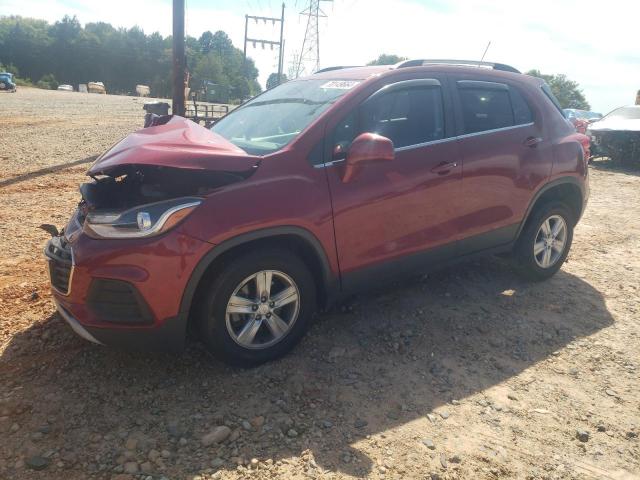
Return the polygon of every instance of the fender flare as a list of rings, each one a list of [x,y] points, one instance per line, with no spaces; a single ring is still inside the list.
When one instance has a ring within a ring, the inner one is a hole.
[[[553,180],[543,185],[534,195],[528,206],[525,214],[516,234],[516,240],[517,240],[537,202],[543,194],[551,189],[564,184],[570,184],[575,186],[579,189],[581,196],[581,210],[579,218],[584,210],[585,200],[585,195],[584,186],[576,177],[570,176],[564,176]]]
[[[202,258],[192,272],[183,293],[180,308],[180,314],[186,321],[190,311],[196,290],[209,266],[220,256],[231,249],[256,240],[271,238],[284,235],[297,236],[313,249],[318,259],[322,269],[321,276],[324,288],[329,298],[333,297],[339,289],[339,281],[332,273],[326,252],[315,235],[306,229],[295,226],[280,226],[256,230],[233,237],[213,246]]]

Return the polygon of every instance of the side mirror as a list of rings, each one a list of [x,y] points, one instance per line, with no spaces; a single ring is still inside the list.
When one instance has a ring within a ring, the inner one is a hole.
[[[375,161],[389,161],[395,158],[393,143],[390,139],[383,136],[372,133],[362,133],[352,142],[347,152],[342,179],[343,183],[347,183],[353,180],[361,168],[363,164]]]

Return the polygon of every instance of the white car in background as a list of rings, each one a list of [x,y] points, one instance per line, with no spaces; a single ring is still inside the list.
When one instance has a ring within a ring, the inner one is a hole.
[[[58,85],[57,90],[73,92],[74,90],[72,86],[67,84],[60,84],[62,85]]]
[[[589,125],[586,134],[591,138],[591,153],[593,157],[605,156],[624,165],[640,164],[640,105],[631,105],[615,109],[600,120]]]

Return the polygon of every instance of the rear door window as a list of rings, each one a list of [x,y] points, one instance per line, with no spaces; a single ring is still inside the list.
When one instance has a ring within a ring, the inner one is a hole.
[[[480,81],[462,80],[457,82],[462,117],[463,133],[468,134],[498,129],[512,126],[530,124],[533,120],[533,114],[527,102],[518,89],[501,83]]]
[[[475,133],[485,131],[514,126],[514,114],[507,85],[495,83],[475,81],[459,81],[458,90],[460,100],[463,126],[465,134]]]

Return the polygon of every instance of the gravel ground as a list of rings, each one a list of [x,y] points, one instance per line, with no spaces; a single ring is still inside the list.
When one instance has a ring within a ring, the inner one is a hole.
[[[572,254],[558,275],[543,284],[521,281],[504,259],[483,259],[361,296],[320,317],[299,347],[282,360],[250,370],[236,370],[212,360],[195,340],[182,355],[128,353],[89,344],[76,337],[53,310],[42,251],[47,236],[36,227],[42,223],[64,224],[78,199],[77,187],[91,159],[142,122],[141,99],[45,91],[22,88],[15,94],[0,95],[0,294],[0,479],[229,479],[240,478],[521,479],[640,479],[640,300],[640,176],[597,162],[591,169],[592,196],[585,216],[576,230]]]

